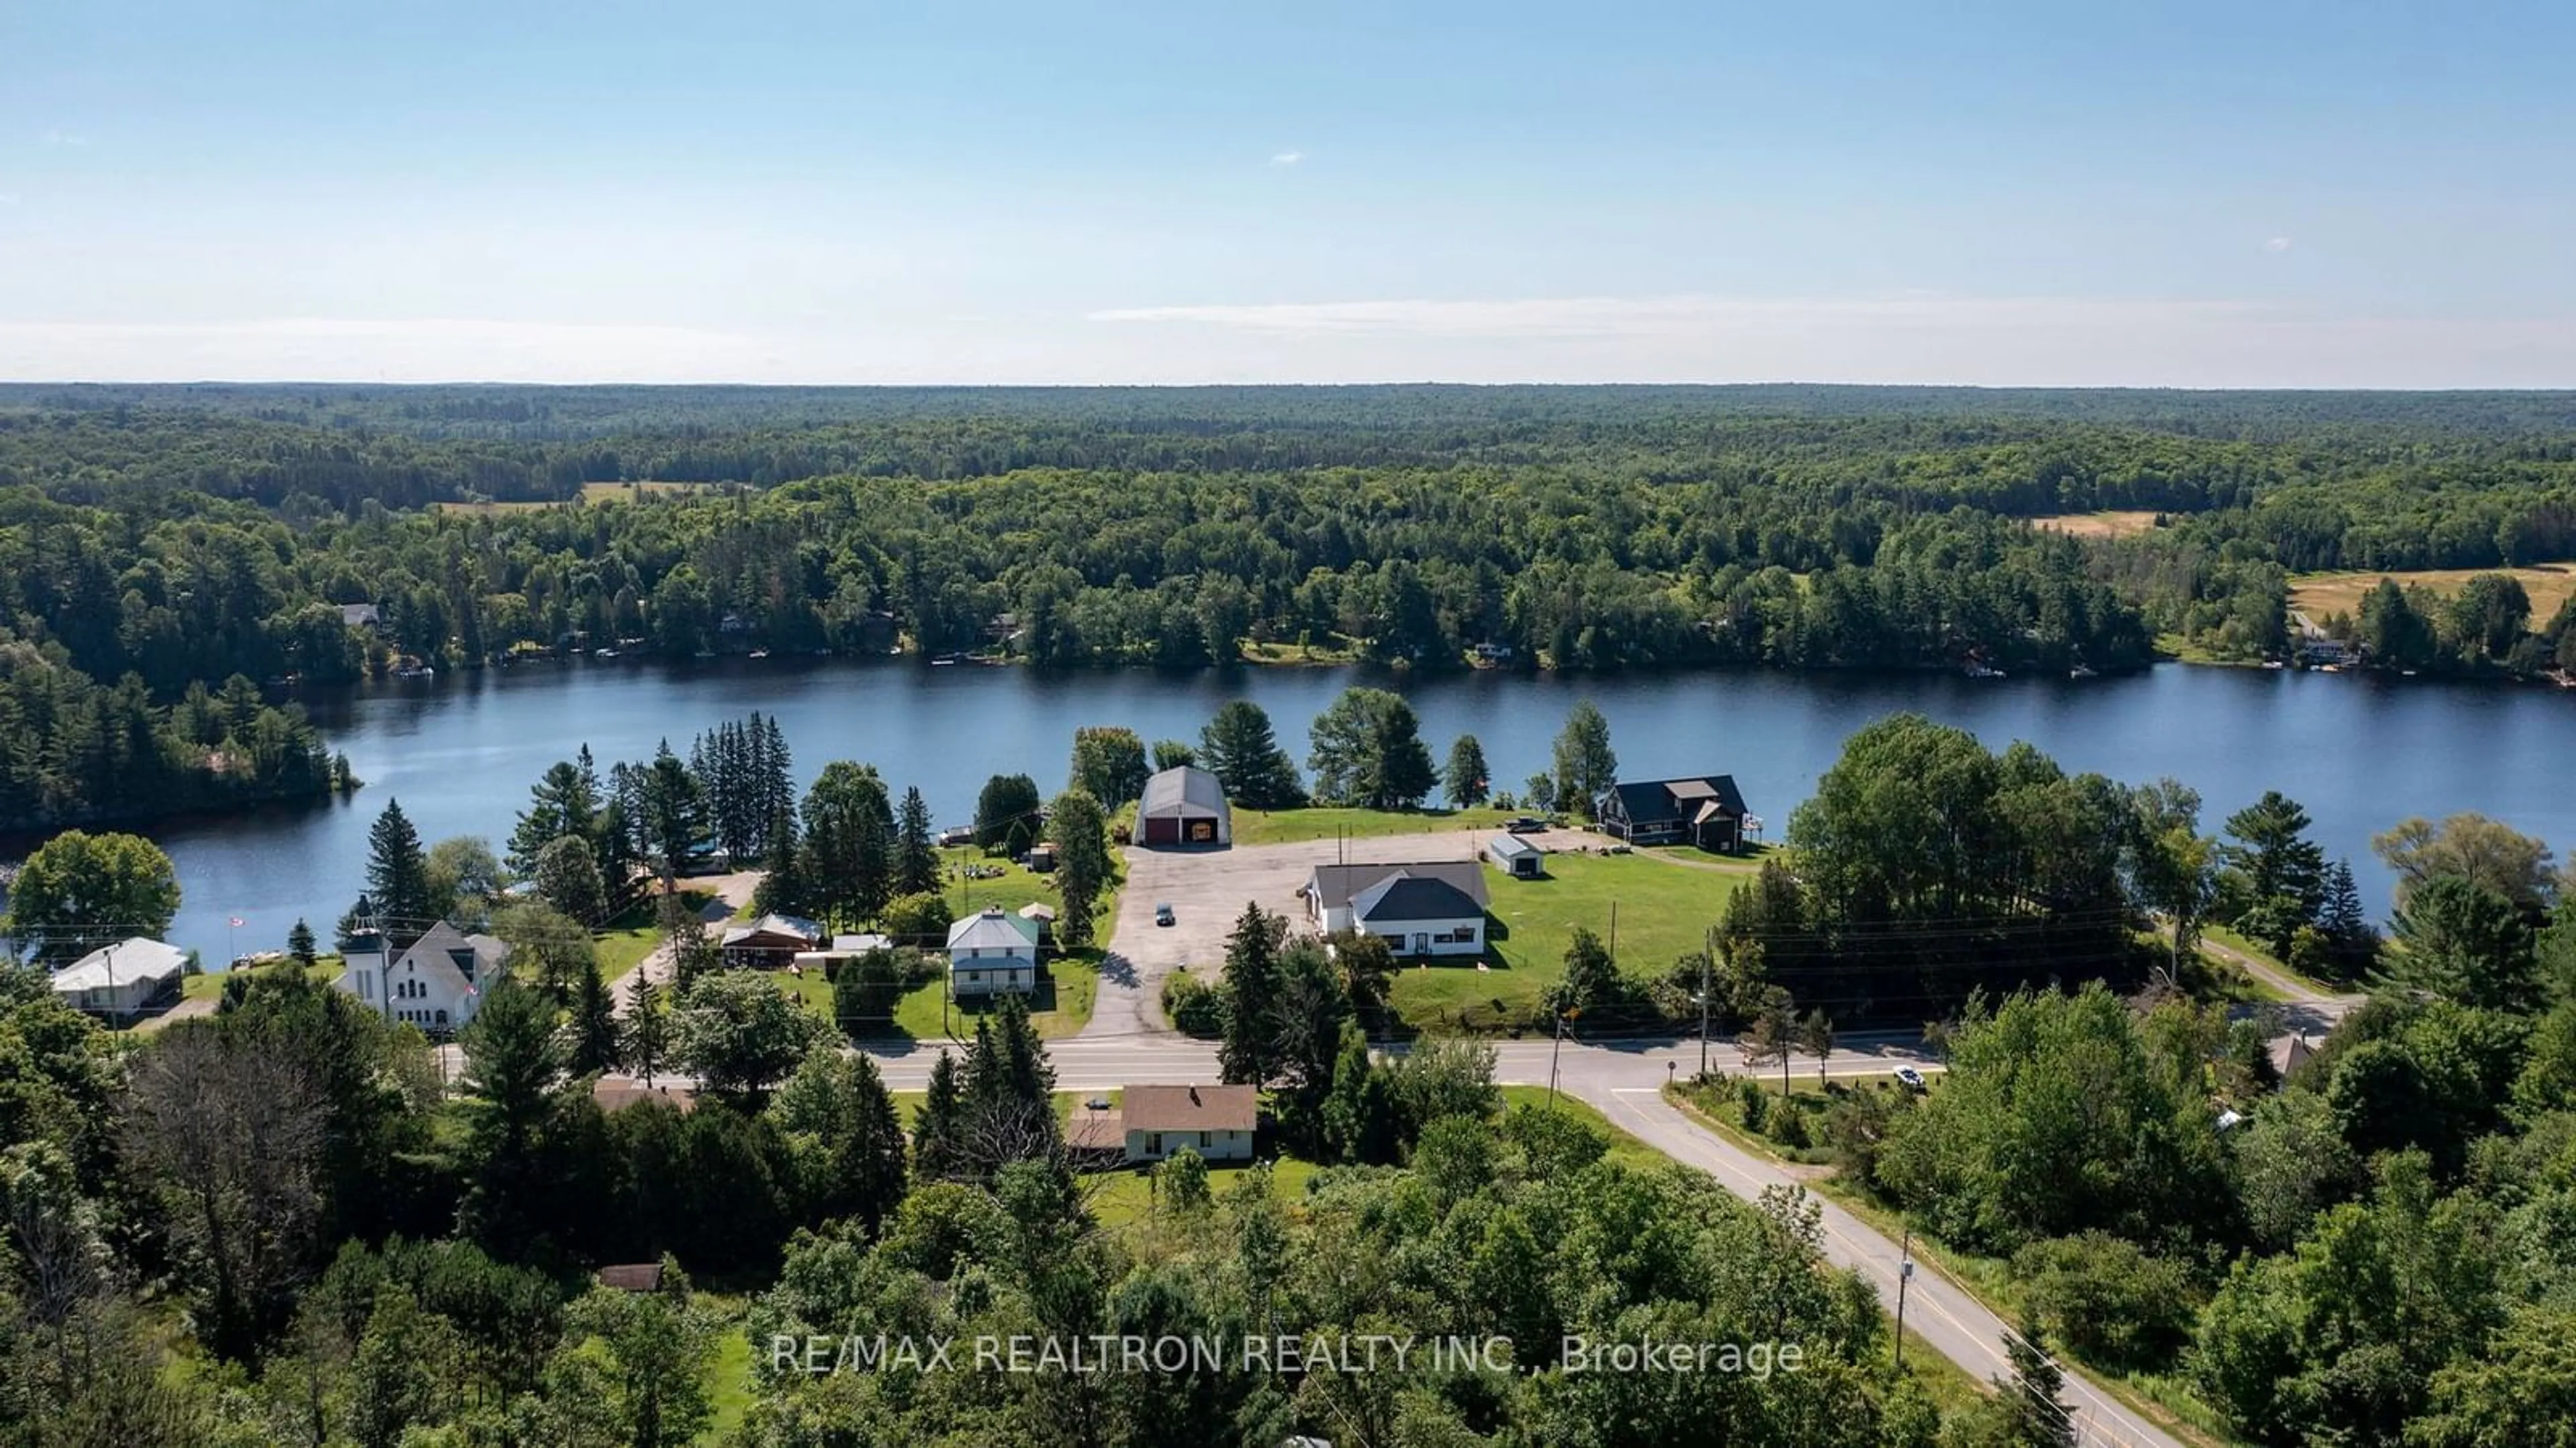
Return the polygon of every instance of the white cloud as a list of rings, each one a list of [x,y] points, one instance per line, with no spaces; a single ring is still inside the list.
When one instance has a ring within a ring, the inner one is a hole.
[[[1273,155],[1268,163],[1274,167],[1290,167],[1298,165],[1306,158],[1304,152],[1297,150],[1287,150]]]
[[[2267,240],[2264,244],[2264,249],[2268,252],[2275,254],[2285,252],[2292,247],[2292,239],[2286,236],[2275,236]]]

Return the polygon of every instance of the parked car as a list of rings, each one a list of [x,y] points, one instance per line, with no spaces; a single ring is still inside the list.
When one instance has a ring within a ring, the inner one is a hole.
[[[1158,903],[1155,908],[1155,922],[1158,926],[1167,927],[1173,926],[1177,921],[1172,906],[1167,903]]]
[[[1529,816],[1521,816],[1508,821],[1505,827],[1508,832],[1517,834],[1541,832],[1549,828],[1545,820]]]
[[[1900,1065],[1893,1072],[1895,1080],[1900,1084],[1910,1090],[1919,1092],[1926,1089],[1926,1081],[1921,1072],[1911,1065]]]

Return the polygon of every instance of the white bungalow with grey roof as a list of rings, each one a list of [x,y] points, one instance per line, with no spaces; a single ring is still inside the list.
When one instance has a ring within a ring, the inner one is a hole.
[[[51,989],[65,1004],[84,1013],[113,1018],[129,1018],[178,993],[189,957],[184,949],[144,937],[132,937],[90,952],[52,976]]]
[[[954,997],[1033,992],[1036,986],[1039,931],[1038,922],[1007,913],[996,905],[952,924],[947,937],[951,960],[950,986]]]
[[[1402,864],[1316,866],[1303,892],[1310,919],[1326,934],[1354,931],[1380,936],[1399,954],[1419,956],[1474,956],[1484,951],[1485,913],[1489,895],[1481,866],[1472,860]]]

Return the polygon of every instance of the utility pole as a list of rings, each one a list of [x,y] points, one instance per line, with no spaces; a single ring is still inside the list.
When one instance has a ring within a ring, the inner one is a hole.
[[[1713,953],[1716,946],[1716,933],[1712,930],[1703,953],[1702,978],[1699,1003],[1701,1007],[1700,1056],[1699,1076],[1704,1082],[1708,1074],[1708,1052],[1709,1046],[1712,984],[1711,977]]]
[[[1895,1316],[1894,1369],[1901,1375],[1906,1291],[1915,1267],[1910,1255],[1910,1224],[1904,1231],[1900,1249],[1898,1299]]]
[[[1609,904],[1608,953],[1614,967],[1617,960],[1617,903],[1614,898]]]
[[[1552,1045],[1549,1087],[1549,1109],[1552,1113],[1555,1107],[1558,1088],[1558,1064],[1563,1036],[1563,1027],[1569,1012],[1557,1011],[1556,1015],[1554,1040]]]

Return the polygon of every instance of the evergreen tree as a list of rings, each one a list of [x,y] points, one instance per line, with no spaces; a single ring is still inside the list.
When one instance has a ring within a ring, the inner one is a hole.
[[[1375,1165],[1392,1162],[1396,1149],[1396,1126],[1393,1102],[1385,1081],[1371,1061],[1366,1035],[1356,1021],[1346,1021],[1343,1026],[1330,1098],[1326,1108],[1326,1138],[1334,1154],[1345,1163]]]
[[[386,932],[397,949],[404,948],[430,927],[438,913],[429,876],[427,856],[416,831],[402,811],[398,801],[392,799],[370,829],[370,856],[366,873],[368,893]]]
[[[650,1088],[657,1073],[669,1059],[671,1048],[670,1024],[662,1004],[662,993],[639,968],[631,977],[628,992],[628,1009],[623,1026],[620,1056],[627,1067]]]
[[[1156,772],[1193,765],[1197,762],[1197,751],[1190,745],[1181,740],[1157,740],[1152,747],[1152,767]]]
[[[591,838],[598,827],[599,802],[595,775],[587,765],[588,753],[584,745],[581,761],[561,761],[551,766],[532,789],[530,804],[520,813],[507,845],[507,859],[512,870],[522,875],[534,874],[539,856],[546,845],[567,835]]]
[[[1474,734],[1462,734],[1454,743],[1449,753],[1443,781],[1443,793],[1451,807],[1464,809],[1482,805],[1490,796],[1490,783],[1487,763],[1479,741]]]
[[[969,1124],[956,1058],[944,1048],[934,1063],[920,1109],[915,1116],[912,1138],[913,1176],[922,1181],[949,1180],[964,1175],[968,1167],[967,1136]]]
[[[621,1056],[619,1033],[611,997],[595,957],[580,976],[571,1011],[566,1069],[576,1077],[616,1070]]]
[[[1220,1048],[1221,1078],[1228,1084],[1266,1085],[1277,1072],[1276,1015],[1284,987],[1279,957],[1286,921],[1263,910],[1256,901],[1247,903],[1229,937],[1222,985],[1226,995],[1225,1029]]]
[[[803,814],[806,849],[806,891],[815,910],[834,919],[854,922],[875,917],[891,897],[893,828],[891,805],[882,779],[872,766],[835,760],[824,767],[805,796]]]
[[[897,813],[894,894],[900,896],[937,893],[941,885],[940,861],[937,851],[936,832],[928,806],[918,787],[907,787]]]
[[[1090,945],[1094,935],[1094,919],[1100,898],[1108,887],[1114,867],[1106,818],[1100,803],[1079,787],[1058,796],[1050,812],[1049,829],[1056,848],[1056,882],[1061,908],[1054,929],[1058,942],[1069,949]]]
[[[290,929],[287,939],[287,950],[290,958],[303,968],[310,969],[316,964],[318,954],[315,934],[305,919],[299,917]]]
[[[699,780],[670,749],[666,739],[641,777],[642,826],[644,838],[655,864],[666,879],[691,872],[707,830],[705,794]]]
[[[780,1091],[771,1110],[796,1150],[804,1215],[813,1220],[857,1218],[872,1231],[899,1205],[905,1191],[907,1146],[896,1107],[872,1056],[843,1051],[829,1044],[816,1046]]]
[[[2318,918],[2318,927],[2327,938],[2330,960],[2338,972],[2348,978],[2365,969],[2375,961],[2379,941],[2377,931],[2368,918],[2358,886],[2348,861],[2339,858],[2327,874],[2325,901]]]
[[[481,1104],[471,1119],[473,1181],[464,1213],[480,1239],[500,1253],[513,1254],[526,1249],[541,1226],[533,1217],[534,1204],[543,1195],[538,1143],[564,1063],[556,1035],[553,1004],[542,993],[501,979],[493,982],[459,1039],[466,1058],[464,1089]]]
[[[2063,1371],[2039,1343],[2039,1325],[2026,1314],[2017,1329],[2006,1335],[2007,1356],[2013,1372],[2010,1383],[1998,1381],[2003,1421],[2008,1425],[2004,1441],[2018,1448],[2073,1448],[2079,1440],[2072,1413],[2062,1400]]]
[[[1608,722],[1594,703],[1586,698],[1575,705],[1554,744],[1553,761],[1554,798],[1558,805],[1587,820],[1595,816],[1601,797],[1616,783],[1617,759],[1611,746]]]
[[[1221,707],[1201,733],[1200,762],[1220,779],[1231,802],[1261,810],[1295,807],[1305,802],[1305,793],[1289,754],[1278,743],[1265,710],[1247,700],[1234,700]]]
[[[801,915],[810,910],[813,891],[806,874],[809,861],[803,842],[799,839],[792,811],[782,811],[764,832],[768,848],[763,877],[755,889],[754,909],[763,914],[778,913]]]

